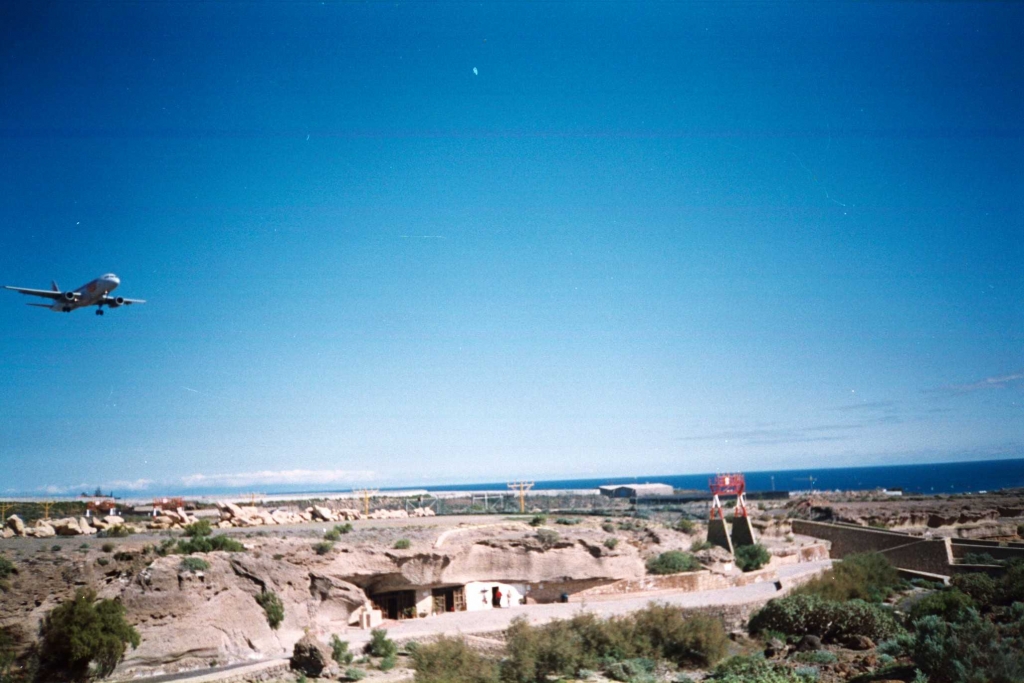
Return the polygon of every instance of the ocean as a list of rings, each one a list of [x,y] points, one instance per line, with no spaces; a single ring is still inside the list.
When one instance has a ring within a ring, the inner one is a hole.
[[[845,468],[759,471],[745,472],[748,491],[787,490],[865,490],[881,488],[895,489],[900,488],[906,493],[936,494],[941,493],[966,493],[1024,487],[1024,459],[999,460]],[[606,484],[647,483],[666,483],[677,489],[693,489],[706,490],[712,473],[681,475],[658,475],[616,478],[537,481],[534,486],[536,490],[591,488]],[[505,490],[506,482],[429,486],[421,487],[433,491],[458,490]]]

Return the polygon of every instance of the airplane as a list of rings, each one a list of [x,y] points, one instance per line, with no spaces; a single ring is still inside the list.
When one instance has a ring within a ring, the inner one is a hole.
[[[97,278],[75,290],[61,291],[56,282],[51,282],[51,290],[44,290],[4,286],[4,288],[28,295],[52,299],[53,304],[40,304],[32,303],[27,305],[46,308],[53,311],[60,311],[68,313],[75,309],[97,305],[96,315],[104,315],[103,306],[114,308],[127,305],[146,303],[143,299],[127,299],[123,297],[112,297],[108,295],[120,284],[120,279],[114,273],[108,273]]]

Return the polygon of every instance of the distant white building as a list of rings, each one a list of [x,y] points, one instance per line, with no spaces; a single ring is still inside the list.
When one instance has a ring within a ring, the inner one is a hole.
[[[601,495],[616,498],[626,498],[660,496],[669,496],[674,494],[674,488],[670,485],[658,483],[645,483],[643,484],[607,485],[598,487],[600,491]]]

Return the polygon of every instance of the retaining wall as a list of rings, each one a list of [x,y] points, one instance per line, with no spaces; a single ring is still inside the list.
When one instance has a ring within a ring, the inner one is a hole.
[[[998,560],[1024,559],[1024,544],[1010,542],[1004,543],[989,541],[952,539],[952,553],[954,558],[960,559],[970,553],[981,554],[987,554]]]
[[[847,555],[866,552],[878,552],[886,556],[895,567],[948,576],[951,572],[950,566],[953,560],[951,539],[928,539],[898,532],[862,527],[855,525],[794,520],[792,524],[794,533],[827,540],[831,543],[830,554],[833,559],[841,559]]]

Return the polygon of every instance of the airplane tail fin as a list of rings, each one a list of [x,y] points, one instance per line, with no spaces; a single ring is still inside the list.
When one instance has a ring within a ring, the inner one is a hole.
[[[61,292],[60,288],[59,287],[55,281],[51,281],[51,285],[52,291],[57,292]]]

